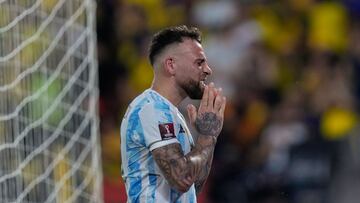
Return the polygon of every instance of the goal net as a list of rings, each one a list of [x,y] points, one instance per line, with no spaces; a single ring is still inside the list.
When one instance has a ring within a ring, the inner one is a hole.
[[[95,33],[94,29],[95,17],[95,0],[0,0],[0,202],[102,202],[101,187],[102,182],[98,130],[97,105],[98,92],[97,85],[97,68],[95,48]]]

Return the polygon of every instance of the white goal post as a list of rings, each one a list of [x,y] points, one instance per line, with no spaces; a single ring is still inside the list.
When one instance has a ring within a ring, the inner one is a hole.
[[[26,202],[30,203],[47,202],[102,202],[102,177],[97,103],[98,99],[95,22],[95,0],[0,0],[0,202]]]

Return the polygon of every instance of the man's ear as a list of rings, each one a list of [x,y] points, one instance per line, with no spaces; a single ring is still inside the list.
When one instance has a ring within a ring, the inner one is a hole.
[[[166,72],[172,76],[175,75],[175,71],[176,67],[175,67],[176,65],[174,59],[170,57],[166,58],[164,62],[165,62],[165,68]]]

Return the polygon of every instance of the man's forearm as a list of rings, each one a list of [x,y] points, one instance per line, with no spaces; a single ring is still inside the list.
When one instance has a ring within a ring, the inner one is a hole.
[[[206,160],[204,165],[200,169],[200,170],[197,174],[195,182],[196,192],[199,194],[210,172],[213,156],[215,146],[218,135],[222,127],[222,121],[218,118],[216,114],[212,112],[206,112],[201,114],[196,118],[195,122],[195,126],[197,130],[200,134],[198,137],[196,145],[195,150],[206,152],[206,156],[205,153],[201,159]]]
[[[213,156],[215,146],[216,142],[216,138],[212,136],[199,135],[197,139],[196,145],[194,149],[189,153],[186,156],[193,166],[194,170],[195,183],[196,191],[198,194],[200,192],[210,172]]]
[[[171,186],[181,192],[186,192],[194,182],[198,193],[204,184],[209,174],[217,138],[221,131],[223,123],[223,118],[226,102],[226,98],[221,95],[221,90],[214,89],[214,84],[210,82],[210,85],[205,87],[205,88],[198,112],[193,105],[188,105],[188,114],[191,122],[194,126],[199,134],[195,146],[188,154],[184,155],[182,150],[180,144],[170,144],[159,148],[152,151],[155,160],[162,171],[168,182]]]
[[[205,181],[209,173],[211,165],[214,149],[216,142],[216,137],[200,135],[197,140],[195,146],[188,154],[184,155],[179,144],[172,144],[156,149],[152,152],[156,162],[161,169],[169,184],[176,189],[181,192],[185,192],[189,189],[191,185],[195,183],[196,191],[199,192]]]

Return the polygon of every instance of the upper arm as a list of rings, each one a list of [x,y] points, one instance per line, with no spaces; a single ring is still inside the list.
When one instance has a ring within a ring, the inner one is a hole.
[[[174,143],[178,143],[178,140],[176,138],[174,128],[174,122],[170,110],[167,111],[155,108],[155,106],[152,102],[148,104],[144,105],[139,113],[139,116],[144,135],[144,139],[146,147],[148,147],[151,151],[159,147]]]
[[[191,171],[191,164],[184,155],[184,154],[179,143],[172,144],[166,145],[165,146],[154,149],[152,152],[154,159],[161,170],[167,181],[171,186],[180,192],[186,192],[191,186],[194,182]]]
[[[152,153],[152,155],[157,164],[170,186],[181,192],[186,192],[193,183],[183,179],[188,175],[187,170],[188,164],[178,140],[176,138],[174,126],[175,124],[171,114],[170,110],[155,108],[154,104],[150,103],[144,106],[139,113],[140,117],[140,121],[142,126],[146,145]]]

